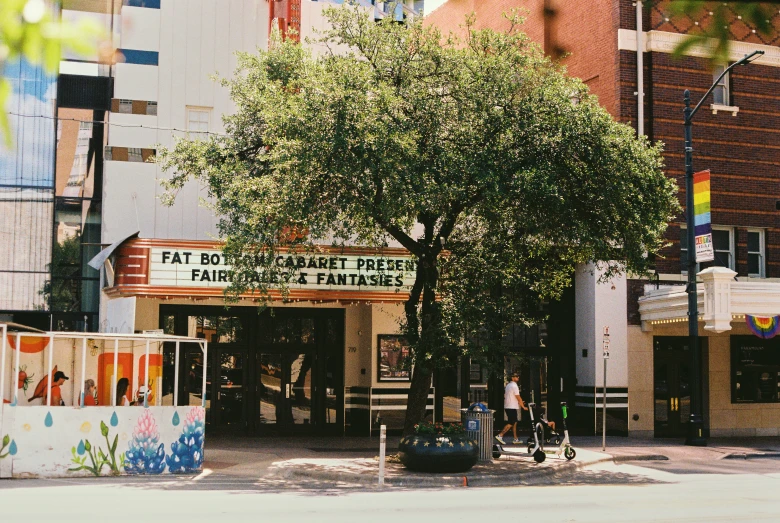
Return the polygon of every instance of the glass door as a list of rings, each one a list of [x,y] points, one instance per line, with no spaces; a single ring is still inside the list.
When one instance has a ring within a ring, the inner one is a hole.
[[[658,337],[655,342],[654,353],[654,385],[655,437],[681,437],[686,435],[691,409],[690,362],[690,354],[687,345],[683,345],[681,340],[672,338],[666,339]]]
[[[247,371],[247,355],[245,351],[231,348],[217,348],[216,352],[217,360],[219,381],[214,384],[215,398],[216,423],[221,427],[242,429],[246,427]]]
[[[261,432],[274,432],[287,433],[311,427],[315,423],[312,418],[313,410],[313,382],[314,352],[296,352],[289,353],[262,353],[258,355],[259,377],[258,389],[259,417]]]
[[[283,385],[282,370],[282,355],[273,353],[262,353],[258,355],[258,390],[257,395],[259,419],[260,425],[274,430],[280,417],[280,411],[282,392],[287,387]]]
[[[290,354],[285,358],[285,375],[287,383],[286,405],[285,412],[290,414],[287,419],[292,426],[306,426],[312,424],[312,372],[314,355],[311,351],[306,353]]]

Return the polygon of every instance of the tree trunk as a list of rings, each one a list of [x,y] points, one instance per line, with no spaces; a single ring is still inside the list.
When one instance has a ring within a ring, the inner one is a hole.
[[[421,367],[415,367],[413,373],[407,400],[407,409],[403,433],[405,435],[410,435],[414,433],[414,425],[423,420],[426,414],[426,408],[429,390],[431,385],[431,378],[432,374],[431,370]]]
[[[433,370],[435,363],[427,357],[431,348],[429,345],[437,338],[434,334],[439,326],[440,319],[435,300],[435,290],[438,279],[436,254],[429,251],[421,256],[417,269],[416,281],[405,307],[407,322],[407,329],[410,335],[416,336],[417,348],[415,352],[415,364],[407,400],[407,407],[403,433],[408,436],[414,433],[414,425],[424,419]],[[422,301],[420,320],[418,321],[417,306]]]

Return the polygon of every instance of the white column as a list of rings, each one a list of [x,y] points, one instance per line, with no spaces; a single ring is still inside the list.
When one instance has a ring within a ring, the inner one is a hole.
[[[703,319],[705,323],[704,330],[719,333],[731,330],[732,313],[731,308],[731,285],[737,273],[725,267],[711,267],[698,273],[698,277],[702,279],[704,291],[704,308]]]

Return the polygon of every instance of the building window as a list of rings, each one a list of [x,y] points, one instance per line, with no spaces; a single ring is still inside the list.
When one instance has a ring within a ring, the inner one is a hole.
[[[146,114],[149,115],[157,115],[157,102],[149,101],[147,104]]]
[[[119,113],[130,114],[132,114],[132,100],[124,99],[120,99],[119,104]]]
[[[128,161],[135,162],[143,162],[142,152],[141,148],[128,148]]]
[[[209,129],[210,109],[204,108],[188,108],[187,115],[188,113],[187,129],[188,131],[199,134],[203,132],[204,138]]]
[[[729,79],[730,74],[728,73],[722,77],[713,90],[713,103],[719,105],[730,106]],[[717,80],[718,78],[723,72],[727,66],[720,65],[714,67],[713,74],[713,81]]]
[[[715,259],[714,262],[703,264],[702,269],[711,266],[721,266],[734,270],[734,236],[731,228],[713,226],[712,230]],[[686,227],[680,227],[680,250],[681,272],[687,273],[688,256],[687,239],[687,231]]]
[[[734,246],[732,230],[724,228],[720,229],[713,227],[712,233],[713,235],[713,243],[715,254],[714,266],[721,266],[734,270]]]
[[[765,277],[765,259],[764,255],[765,247],[763,230],[748,230],[747,235],[748,265],[748,273],[750,277],[756,277],[761,278]]]
[[[764,339],[753,336],[731,336],[732,368],[732,403],[771,403],[780,402],[780,393],[777,386],[780,381],[780,338]]]

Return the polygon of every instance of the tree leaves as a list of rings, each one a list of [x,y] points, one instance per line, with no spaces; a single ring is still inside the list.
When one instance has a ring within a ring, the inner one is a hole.
[[[241,56],[235,77],[221,82],[229,88],[238,112],[224,118],[227,135],[200,142],[180,141],[159,153],[163,168],[175,173],[167,185],[173,192],[193,177],[206,182],[218,213],[226,258],[237,272],[230,292],[254,291],[263,298],[274,285],[283,289],[285,268],[272,263],[279,249],[313,253],[319,244],[357,244],[380,249],[393,239],[417,256],[416,282],[405,307],[404,330],[410,340],[415,360],[412,389],[427,395],[426,374],[465,353],[496,354],[502,334],[511,324],[536,321],[544,315],[540,304],[559,295],[570,282],[575,265],[591,261],[608,265],[607,276],[628,270],[641,272],[647,268],[647,255],[661,248],[666,223],[678,213],[675,184],[662,172],[661,145],[652,146],[627,126],[615,122],[579,80],[569,77],[520,31],[515,18],[508,33],[471,30],[463,40],[415,22],[371,21],[358,7],[346,6],[325,10],[331,25],[321,39],[322,48],[342,50],[316,56],[297,44],[276,41],[268,51]],[[239,277],[259,270],[265,275],[259,282]],[[289,235],[290,230],[305,231],[307,235]]]

